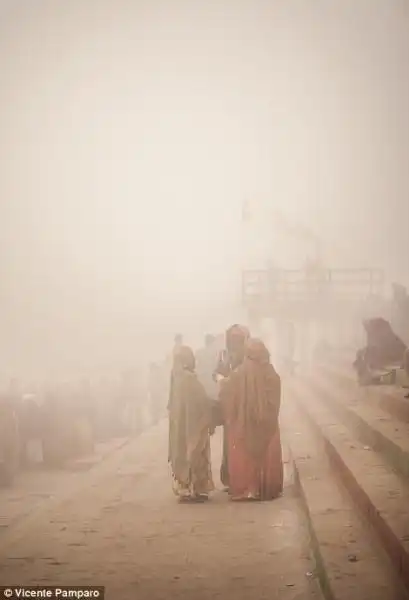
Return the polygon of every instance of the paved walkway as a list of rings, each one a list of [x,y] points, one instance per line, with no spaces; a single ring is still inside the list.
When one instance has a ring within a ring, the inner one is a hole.
[[[311,573],[313,569],[305,523],[291,481],[291,473],[287,470],[284,496],[274,502],[259,504],[231,504],[224,492],[217,490],[211,501],[204,505],[179,505],[172,493],[167,462],[167,425],[164,421],[109,457],[90,471],[60,476],[61,485],[27,514],[27,510],[8,527],[6,521],[11,502],[2,505],[3,529],[0,533],[0,583],[4,585],[41,584],[106,585],[108,598],[126,600],[208,600],[234,598],[238,600],[280,599],[287,600],[321,598],[317,581]],[[221,438],[217,434],[213,441],[213,459],[216,480],[220,459]]]

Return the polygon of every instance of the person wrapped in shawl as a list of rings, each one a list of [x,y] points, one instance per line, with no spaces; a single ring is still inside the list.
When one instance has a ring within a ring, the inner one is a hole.
[[[227,330],[225,335],[226,345],[226,349],[221,352],[214,375],[215,379],[222,378],[228,378],[231,373],[243,362],[245,344],[250,335],[250,333],[246,327],[238,324],[234,324]],[[227,443],[226,424],[223,425],[223,454],[222,463],[220,471],[220,478],[227,491],[229,485],[228,462],[228,450]]]
[[[389,322],[382,318],[373,318],[363,322],[364,327],[367,337],[367,343],[366,347],[358,351],[356,358],[353,365],[357,373],[359,382],[362,384],[380,383],[380,377],[377,372],[399,366],[403,365],[406,348],[404,343],[394,332]]]
[[[270,355],[264,343],[257,339],[249,339],[245,346],[245,356],[243,362],[228,378],[221,389],[220,398],[227,431],[229,485],[229,493],[232,500],[271,500],[282,494],[283,484],[283,470],[279,423],[281,384],[279,376],[270,362]]]
[[[182,346],[175,355],[172,375],[169,405],[169,454],[168,458],[172,471],[174,492],[181,501],[191,501],[200,502],[208,499],[208,495],[214,488],[211,470],[210,447],[210,433],[212,417],[212,401],[207,397],[206,393],[195,372],[195,359],[193,351],[188,346]]]
[[[11,485],[20,465],[19,456],[19,452],[21,444],[18,425],[18,416],[16,403],[14,399],[6,395],[0,395],[0,487]]]

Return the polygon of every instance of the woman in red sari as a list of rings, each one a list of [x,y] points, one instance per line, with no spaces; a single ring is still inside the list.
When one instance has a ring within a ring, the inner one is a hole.
[[[271,500],[282,494],[283,484],[283,475],[282,454],[278,419],[280,406],[281,386],[280,378],[271,364],[269,352],[263,342],[257,339],[249,339],[246,345],[244,362],[223,383],[220,396],[225,421],[227,425],[228,446],[229,493],[232,500]]]

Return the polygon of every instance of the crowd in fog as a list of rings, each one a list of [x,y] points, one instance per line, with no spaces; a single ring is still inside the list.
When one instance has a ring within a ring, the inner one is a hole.
[[[195,351],[187,348],[181,335],[175,337],[174,348],[160,359],[145,366],[126,370],[114,376],[107,375],[38,386],[14,380],[0,393],[0,484],[10,484],[17,472],[37,466],[63,468],[70,460],[92,453],[97,445],[120,437],[136,435],[148,426],[158,422],[170,408],[174,394],[172,386],[176,374],[194,372],[204,394],[212,403],[220,399],[220,376],[229,381],[233,365],[238,355],[240,359],[236,366],[254,364],[246,353],[255,351],[254,345],[250,350],[242,343],[231,349],[231,332],[226,334],[206,335],[203,346]],[[349,343],[348,352],[358,350],[354,364],[360,384],[372,384],[395,381],[395,374],[400,369],[409,377],[408,337],[409,333],[409,296],[401,286],[395,286],[393,298],[386,313],[381,310],[376,302],[371,306],[377,316],[365,319],[345,336]],[[331,359],[332,351],[339,357],[339,350],[347,345],[336,335],[331,337],[328,328],[322,328],[314,339],[310,333],[309,350],[303,352],[303,326],[284,319],[278,319],[270,348],[258,346],[259,355],[273,363],[280,374],[295,374],[297,363],[308,363],[306,356],[318,361]],[[361,329],[366,338],[364,346],[359,350],[357,329]],[[209,431],[224,421],[219,414]],[[225,446],[223,471],[227,472]],[[227,481],[226,476],[221,473],[222,481]]]
[[[71,460],[93,452],[96,444],[121,437],[136,435],[150,422],[155,422],[163,415],[166,407],[169,372],[167,360],[161,365],[151,366],[149,390],[144,387],[140,369],[125,371],[115,377],[103,377],[93,380],[68,381],[54,385],[32,386],[13,380],[0,395],[0,452],[1,482],[10,484],[16,472],[38,466],[61,468]]]

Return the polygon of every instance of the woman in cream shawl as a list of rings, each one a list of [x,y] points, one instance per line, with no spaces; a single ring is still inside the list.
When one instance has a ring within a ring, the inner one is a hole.
[[[207,396],[195,373],[195,359],[193,351],[188,346],[182,346],[175,355],[172,373],[169,406],[169,461],[172,471],[174,493],[183,501],[204,501],[208,499],[208,493],[214,489],[211,470],[210,453],[210,433],[212,426],[212,402]]]

